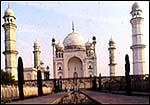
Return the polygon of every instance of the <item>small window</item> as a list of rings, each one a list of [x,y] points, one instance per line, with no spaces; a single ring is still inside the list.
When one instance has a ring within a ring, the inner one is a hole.
[[[9,22],[9,19],[7,19],[7,22]]]
[[[92,77],[91,73],[90,75],[90,79]]]
[[[63,76],[59,76],[60,80],[62,77]]]
[[[59,51],[59,58],[61,58],[61,53]]]
[[[136,15],[136,13],[133,14]]]
[[[59,66],[59,70],[62,70],[61,66],[60,68]]]
[[[89,50],[89,55],[91,53]]]
[[[92,69],[91,65],[89,65],[89,69]]]

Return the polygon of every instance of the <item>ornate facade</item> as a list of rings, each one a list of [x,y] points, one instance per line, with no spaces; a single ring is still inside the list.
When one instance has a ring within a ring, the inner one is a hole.
[[[97,59],[95,49],[96,42],[96,38],[97,37],[93,36],[93,42],[88,41],[85,43],[83,38],[81,37],[79,33],[75,32],[74,31],[74,24],[72,27],[72,32],[68,34],[65,38],[62,45],[62,43],[58,42],[56,45],[54,37],[52,40],[53,52],[53,62],[54,74],[54,78],[64,78],[79,77],[83,77],[96,76],[97,74]]]

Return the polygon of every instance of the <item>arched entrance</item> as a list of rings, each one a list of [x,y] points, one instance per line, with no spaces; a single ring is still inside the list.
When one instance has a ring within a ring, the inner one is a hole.
[[[83,71],[82,68],[83,70],[83,65],[81,60],[77,57],[72,57],[68,62],[68,77],[72,78],[73,77],[83,77]]]
[[[75,78],[79,77],[78,76],[77,72],[74,72],[73,77]]]

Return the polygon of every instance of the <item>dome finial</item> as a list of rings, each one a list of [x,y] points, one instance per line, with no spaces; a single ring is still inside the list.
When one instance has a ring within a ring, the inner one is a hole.
[[[8,8],[10,8],[9,2],[8,4]]]
[[[34,43],[34,46],[38,47],[36,46],[40,47],[40,45],[37,39],[37,37]]]
[[[74,24],[72,20],[72,30],[74,33]]]
[[[112,42],[113,41],[112,36],[111,34],[111,37],[109,41]]]

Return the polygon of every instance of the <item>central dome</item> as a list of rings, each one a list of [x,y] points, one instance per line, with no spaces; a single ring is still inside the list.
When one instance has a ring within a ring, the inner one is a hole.
[[[84,49],[85,45],[84,47],[85,43],[84,40],[77,32],[73,32],[69,34],[68,35],[64,40],[63,42],[65,49]]]

